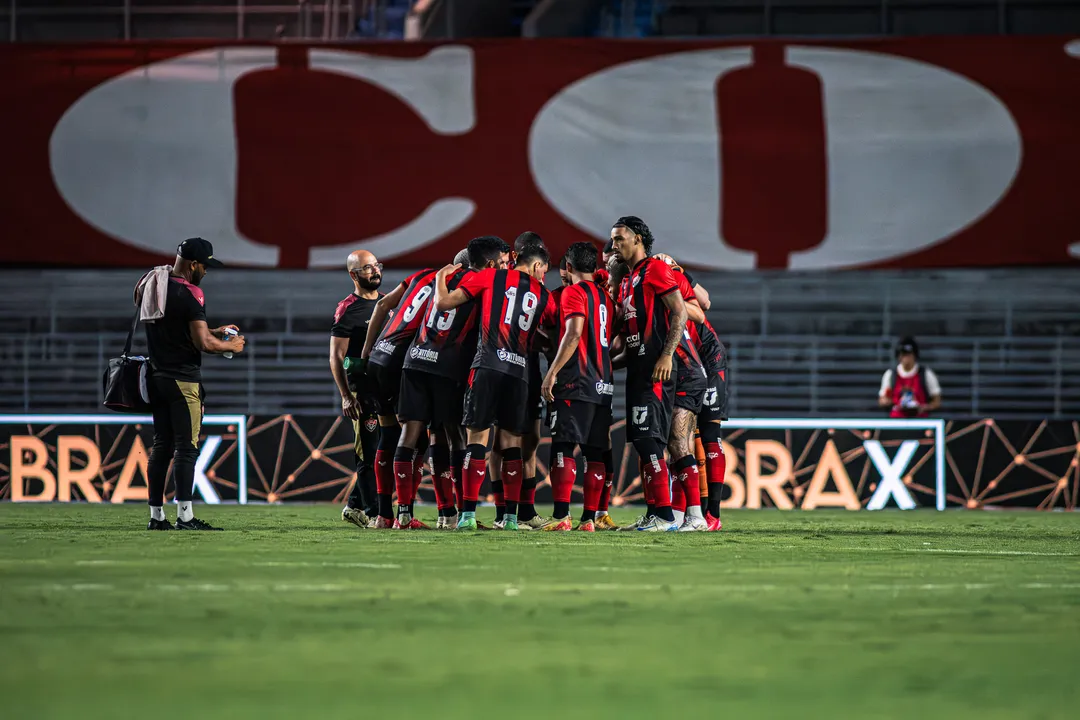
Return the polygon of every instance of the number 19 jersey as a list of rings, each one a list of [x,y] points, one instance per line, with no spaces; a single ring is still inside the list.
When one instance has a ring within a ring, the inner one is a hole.
[[[472,368],[485,368],[513,376],[527,383],[528,355],[538,327],[553,325],[557,319],[557,310],[549,292],[542,284],[527,274],[516,270],[498,270],[491,268],[468,274],[457,287],[480,304],[479,315],[480,334]]]

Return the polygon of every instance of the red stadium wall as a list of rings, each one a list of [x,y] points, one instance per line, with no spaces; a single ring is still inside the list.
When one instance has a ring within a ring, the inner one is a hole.
[[[1051,36],[827,42],[702,42],[490,41],[447,44],[355,44],[346,46],[161,44],[0,47],[0,97],[6,182],[0,201],[2,263],[86,267],[145,266],[163,260],[183,237],[201,235],[215,242],[219,258],[248,267],[338,267],[348,251],[362,245],[400,267],[442,263],[479,233],[512,237],[526,228],[543,233],[557,252],[575,240],[603,238],[613,219],[629,212],[644,217],[669,253],[695,267],[819,269],[1077,264],[1079,253],[1075,169],[1080,166],[1080,42]]]

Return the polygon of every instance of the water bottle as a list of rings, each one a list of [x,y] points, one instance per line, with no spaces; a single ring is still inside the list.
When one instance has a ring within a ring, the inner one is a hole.
[[[238,331],[231,328],[226,328],[223,332],[223,340],[228,341],[234,337],[238,336]],[[233,357],[233,353],[231,351],[227,351],[222,353],[223,357],[227,359],[231,359]]]

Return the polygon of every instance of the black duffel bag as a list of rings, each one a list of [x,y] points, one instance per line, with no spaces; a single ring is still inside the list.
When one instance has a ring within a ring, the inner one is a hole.
[[[128,413],[146,413],[150,411],[150,405],[148,393],[148,383],[149,363],[148,358],[130,355],[133,336],[141,310],[137,306],[122,355],[109,360],[102,379],[103,386],[104,406],[114,411]]]

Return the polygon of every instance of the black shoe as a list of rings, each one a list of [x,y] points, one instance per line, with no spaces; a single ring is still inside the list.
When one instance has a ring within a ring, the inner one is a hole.
[[[149,531],[163,531],[172,530],[173,526],[166,520],[159,520],[151,519],[148,524],[147,529]]]
[[[188,521],[182,521],[178,519],[175,525],[175,530],[190,530],[213,531],[220,531],[223,529],[214,527],[205,522],[198,519],[198,518],[193,517]]]

